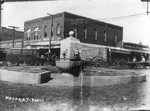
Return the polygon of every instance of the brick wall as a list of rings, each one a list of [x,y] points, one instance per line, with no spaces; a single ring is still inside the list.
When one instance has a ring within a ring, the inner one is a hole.
[[[106,61],[107,59],[107,49],[103,47],[98,46],[100,47],[98,47],[89,45],[84,45],[83,43],[81,51],[81,59],[83,60],[87,60],[92,59],[96,57],[101,57],[105,59]]]
[[[74,15],[69,13],[65,13],[65,20],[64,33],[65,37],[66,37],[70,36],[68,34],[70,30],[75,30],[73,29],[77,28],[77,35],[78,35],[77,37],[81,42],[86,43],[96,44],[100,45],[113,46],[115,47],[117,43],[118,42],[122,40],[123,40],[123,29],[122,27],[110,24],[101,22],[99,21],[93,20],[89,18],[81,17],[83,16]],[[87,28],[87,35],[86,39],[85,39],[83,31],[84,31],[85,27]],[[108,32],[107,33],[107,38],[105,43],[104,39],[104,31]],[[95,30],[97,30],[97,40],[95,40]],[[115,41],[115,34],[117,34],[117,40],[115,44]],[[69,20],[71,21],[68,21]]]
[[[42,23],[42,18],[39,18],[39,19],[28,21],[30,22],[25,22],[24,31],[25,32],[24,39],[26,42],[27,38],[27,32],[26,32],[29,27],[31,30],[30,36],[30,40],[34,40],[34,31],[35,27],[38,27],[39,31],[38,34],[38,38],[41,38],[42,36],[42,30],[43,32]]]
[[[32,33],[31,34],[31,40],[34,40],[34,28],[37,26],[39,29],[38,36],[39,34],[39,39],[49,39],[51,32],[51,26],[52,20],[51,16],[47,16],[47,17],[40,18],[28,21],[25,22],[25,33],[29,27],[30,28]],[[53,20],[52,33],[52,39],[56,38],[57,37],[63,38],[64,29],[63,31],[64,24],[63,19],[63,14],[57,14],[53,16]],[[44,30],[45,25],[47,28],[47,36],[44,35],[45,31]],[[60,30],[60,35],[57,34],[57,30],[58,26]],[[26,32],[24,36],[25,40],[27,40],[27,34]]]
[[[59,38],[64,38],[69,37],[69,31],[74,30],[77,28],[77,37],[81,42],[86,43],[96,44],[99,45],[112,46],[116,47],[117,42],[122,41],[123,39],[123,28],[119,26],[114,25],[102,22],[88,18],[65,12],[63,13],[61,13],[53,15],[54,19],[53,19],[52,38],[52,40]],[[43,38],[48,40],[50,36],[51,26],[51,16],[46,16],[48,17],[44,17],[32,20],[25,22],[25,33],[27,29],[27,28],[31,28],[31,31],[33,32],[35,27],[38,26],[40,31],[38,33],[40,37],[38,38]],[[44,37],[44,28],[45,24],[47,27],[47,37]],[[105,43],[104,39],[104,31],[108,32],[107,33],[107,39]],[[57,29],[59,25],[61,31],[60,35],[57,35]],[[86,27],[87,29],[87,36],[85,39],[84,35],[84,32],[83,32]],[[31,33],[31,40],[34,40],[34,34],[35,33]],[[97,40],[95,40],[95,30],[97,30]],[[115,34],[117,34],[117,40],[115,43]],[[27,34],[25,34],[25,40],[27,40]],[[78,18],[78,22],[77,20]]]

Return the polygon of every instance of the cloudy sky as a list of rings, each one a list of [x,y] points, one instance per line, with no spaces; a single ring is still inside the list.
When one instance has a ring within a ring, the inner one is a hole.
[[[123,35],[124,41],[139,43],[140,39],[144,45],[150,45],[150,18],[146,13],[146,3],[141,2],[141,0],[59,0],[55,1],[51,1],[27,2],[7,2],[2,5],[3,10],[2,11],[2,26],[7,27],[11,25],[15,26],[20,27],[19,31],[24,29],[24,21],[34,19],[39,17],[48,16],[47,13],[53,14],[58,13],[65,11],[79,15],[85,16],[91,18],[103,21],[117,25],[122,26],[124,29]]]

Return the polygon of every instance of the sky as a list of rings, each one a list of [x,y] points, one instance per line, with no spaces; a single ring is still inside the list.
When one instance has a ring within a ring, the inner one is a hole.
[[[47,13],[52,14],[54,14],[66,11],[72,13],[83,16],[102,21],[121,26],[123,27],[123,40],[128,42],[139,43],[140,41],[145,45],[149,45],[150,47],[150,16],[146,14],[146,10],[147,6],[145,2],[141,2],[141,0],[60,0],[54,1],[48,1],[28,2],[7,2],[2,5],[3,10],[2,11],[2,26],[6,27],[11,26],[16,26],[20,28],[17,30],[23,30],[24,28],[24,22],[30,20],[41,17],[48,16]],[[150,7],[150,2],[149,5]]]

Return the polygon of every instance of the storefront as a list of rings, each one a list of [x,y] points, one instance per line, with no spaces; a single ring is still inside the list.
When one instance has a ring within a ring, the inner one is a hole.
[[[129,57],[129,61],[133,61],[132,60],[134,56],[137,60],[137,61],[141,61],[141,57],[143,56],[147,62],[148,60],[149,62],[150,56],[149,58],[150,54],[150,50],[149,47],[145,45],[132,43],[128,42],[124,42],[123,47],[128,50],[130,50],[130,52],[131,52]]]
[[[122,65],[120,66],[125,65],[126,65],[127,61],[128,63],[130,52],[131,54],[130,50],[128,50],[121,48],[109,48],[108,51],[107,56],[108,54],[108,59],[112,60],[111,61],[111,65],[115,66],[113,65],[117,66],[115,65],[119,66]]]
[[[49,51],[49,41],[39,41],[37,42],[33,42],[27,43],[25,42],[26,49],[27,48],[31,48],[32,49],[33,48],[38,49],[39,53],[39,56],[47,54]],[[60,41],[51,41],[51,52],[52,54],[55,53],[59,58],[60,56]]]
[[[108,52],[107,53],[109,59],[110,57],[112,65],[116,65],[119,66],[123,65],[127,65],[127,61],[128,62],[132,61],[134,57],[138,60],[136,61],[141,61],[142,57],[142,55],[145,59],[145,61],[150,61],[150,52],[149,47],[144,45],[132,43],[127,42],[123,44],[123,48],[115,47],[108,48]]]

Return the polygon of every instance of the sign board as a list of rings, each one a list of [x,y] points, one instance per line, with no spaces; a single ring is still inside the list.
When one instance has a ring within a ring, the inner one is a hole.
[[[32,51],[32,55],[37,55],[38,51],[35,49],[33,50]]]
[[[11,49],[6,49],[6,53],[9,54],[11,53]]]
[[[20,54],[21,56],[21,50],[17,49],[12,49],[12,54],[16,55],[14,54],[19,55]]]
[[[37,53],[37,49],[6,49],[6,53],[9,54],[13,53],[11,54],[15,55],[36,55]]]
[[[22,55],[32,55],[32,50],[28,49],[23,49],[22,51]]]

